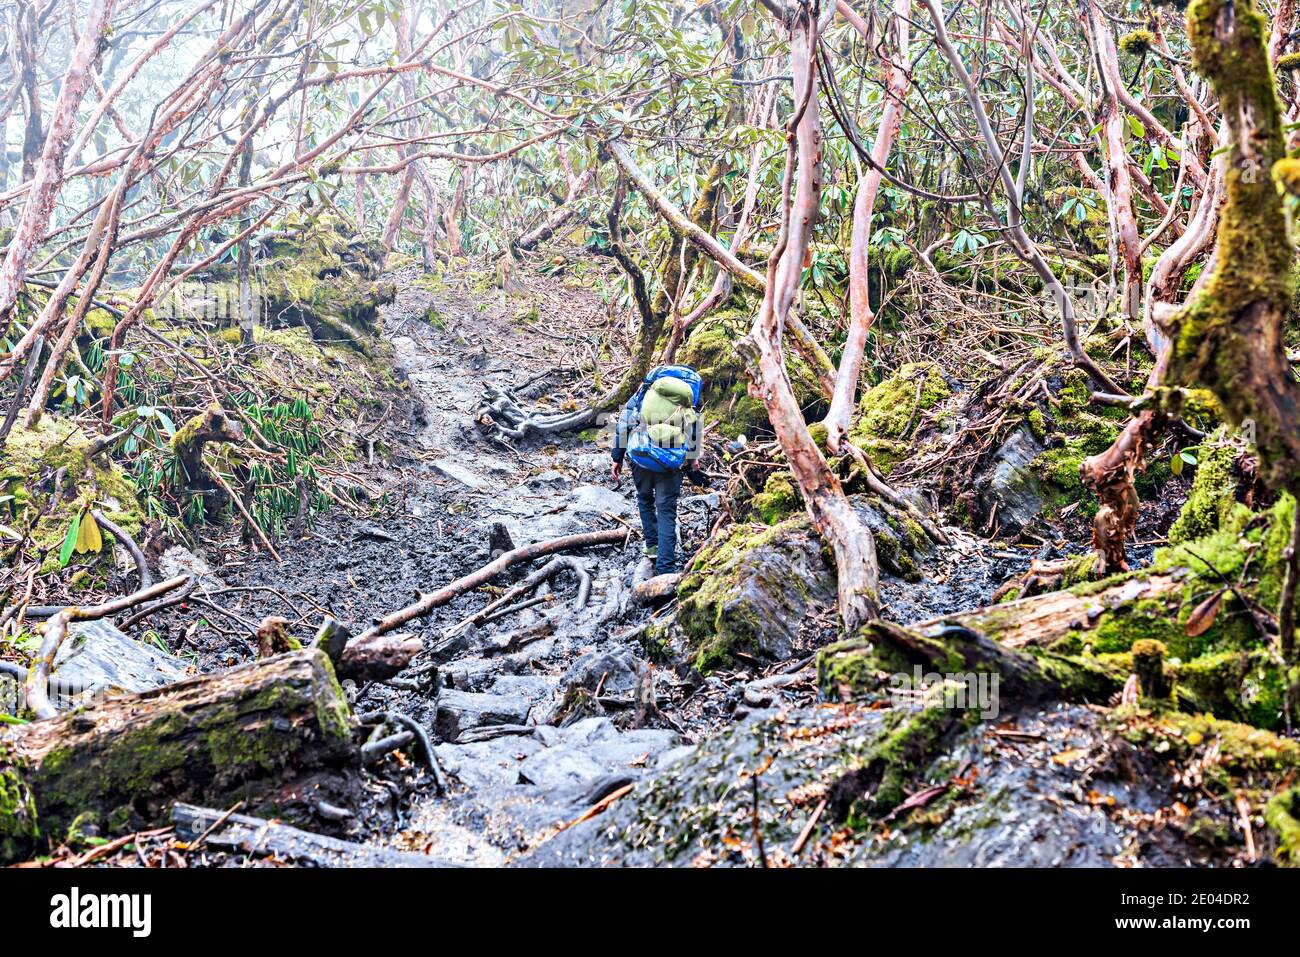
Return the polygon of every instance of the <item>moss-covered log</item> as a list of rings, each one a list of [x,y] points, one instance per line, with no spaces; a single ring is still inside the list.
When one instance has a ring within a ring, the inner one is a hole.
[[[1156,552],[1151,568],[1022,599],[959,612],[909,626],[907,633],[940,640],[930,657],[934,664],[951,663],[940,671],[981,670],[965,660],[972,648],[953,648],[947,638],[973,633],[993,644],[999,652],[1025,652],[1054,679],[1061,680],[1093,701],[1106,683],[1093,684],[1094,672],[1120,681],[1143,667],[1140,659],[1159,647],[1164,665],[1147,669],[1147,690],[1185,710],[1273,729],[1284,723],[1285,669],[1277,659],[1274,617],[1268,609],[1277,606],[1294,508],[1293,498],[1285,494],[1267,512],[1255,513],[1240,505],[1214,534]],[[822,691],[830,697],[859,697],[877,690],[893,671],[909,666],[914,657],[884,654],[889,644],[864,635],[823,649],[819,662]]]
[[[323,653],[313,649],[283,655],[143,693],[108,700],[99,707],[0,731],[0,861],[15,859],[49,841],[58,842],[74,819],[116,830],[157,822],[169,804],[182,799],[227,807],[237,799],[262,799],[280,784],[324,766],[341,767],[352,759],[353,718],[329,661]]]
[[[917,664],[938,675],[997,675],[999,683],[997,693],[1004,704],[1020,704],[1050,700],[1103,702],[1123,685],[1127,672],[1117,662],[1045,652],[1032,654],[1002,645],[976,630],[947,621],[906,628],[889,622],[875,621],[863,627],[858,637],[826,647],[818,656],[819,685],[827,696],[845,698],[871,692],[882,683],[877,679],[891,673],[905,673]]]

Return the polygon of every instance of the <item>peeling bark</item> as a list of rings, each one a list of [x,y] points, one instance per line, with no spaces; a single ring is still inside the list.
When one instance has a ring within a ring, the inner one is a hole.
[[[753,388],[762,400],[814,526],[834,552],[837,574],[840,617],[845,630],[852,633],[878,611],[878,570],[874,538],[851,507],[840,484],[810,434],[786,372],[782,352],[783,330],[801,278],[804,259],[819,210],[822,156],[816,59],[817,23],[802,9],[788,13],[795,112],[787,128],[787,151],[783,203],[782,234],[770,261],[764,299],[749,339],[757,353]],[[797,155],[797,182],[792,203],[788,198]]]
[[[869,330],[874,318],[869,299],[868,280],[868,250],[870,242],[872,210],[882,178],[882,171],[901,123],[901,106],[909,85],[910,75],[897,65],[908,61],[910,0],[896,0],[892,25],[896,35],[896,52],[891,51],[885,58],[886,101],[881,116],[872,155],[873,165],[862,173],[855,195],[849,261],[849,287],[850,323],[835,381],[830,408],[825,418],[828,450],[838,452],[843,438],[849,427]],[[870,36],[857,21],[861,18],[849,18],[866,38]]]
[[[40,158],[30,178],[30,189],[0,269],[0,328],[6,329],[29,263],[48,228],[56,197],[63,182],[64,166],[78,108],[91,79],[91,67],[116,0],[91,0],[85,16],[82,35],[73,52],[71,62],[63,77],[44,140]]]

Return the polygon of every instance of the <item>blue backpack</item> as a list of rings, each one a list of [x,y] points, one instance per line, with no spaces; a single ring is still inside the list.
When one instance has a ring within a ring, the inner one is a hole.
[[[648,374],[637,392],[625,406],[622,430],[627,437],[627,456],[637,467],[656,472],[669,472],[682,469],[694,451],[702,396],[702,377],[687,365],[658,366]],[[690,409],[676,404],[687,395],[681,384],[689,388]],[[651,403],[646,415],[642,414],[648,397]]]

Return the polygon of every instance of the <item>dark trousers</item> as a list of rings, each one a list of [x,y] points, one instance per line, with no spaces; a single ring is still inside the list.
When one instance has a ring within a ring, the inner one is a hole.
[[[682,471],[658,472],[646,470],[632,464],[631,471],[636,492],[646,549],[657,548],[655,567],[656,574],[665,574],[677,571],[676,541],[677,535],[677,505],[683,478]]]

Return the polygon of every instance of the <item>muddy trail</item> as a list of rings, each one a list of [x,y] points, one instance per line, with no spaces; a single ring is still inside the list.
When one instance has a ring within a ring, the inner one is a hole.
[[[397,298],[382,307],[366,381],[384,383],[355,415],[332,426],[356,451],[346,470],[352,496],[277,539],[278,560],[237,523],[199,525],[188,547],[173,543],[155,555],[160,580],[189,574],[198,586],[183,600],[83,631],[58,674],[100,673],[162,708],[217,681],[268,680],[291,688],[321,652],[259,646],[273,617],[304,647],[331,618],[356,637],[380,620],[521,547],[595,531],[619,540],[520,562],[397,628],[419,653],[373,681],[335,661],[348,711],[330,755],[324,725],[299,735],[300,714],[278,701],[265,711],[252,687],[236,754],[221,740],[216,751],[259,782],[245,791],[206,785],[202,763],[124,785],[132,803],[95,821],[93,837],[136,829],[136,850],[85,851],[97,866],[131,866],[156,857],[194,866],[360,865],[399,866],[1158,865],[1238,863],[1244,844],[1235,804],[1203,790],[1202,782],[1230,768],[1229,794],[1246,785],[1264,801],[1293,763],[1265,756],[1292,744],[1246,728],[1239,740],[1207,719],[1114,708],[1136,662],[1125,650],[1155,602],[1168,601],[1169,576],[995,602],[1029,570],[1081,556],[1087,520],[1049,512],[1019,535],[944,526],[940,545],[899,507],[856,488],[850,501],[873,533],[881,565],[881,618],[902,628],[844,636],[837,622],[835,565],[781,481],[782,460],[774,443],[708,436],[704,486],[684,486],[678,520],[686,574],[676,588],[649,601],[635,592],[649,570],[631,483],[610,478],[609,437],[601,430],[511,440],[482,417],[481,396],[508,394],[527,410],[571,411],[619,370],[597,368],[619,330],[608,304],[578,278],[530,272],[507,294],[473,273],[450,279],[409,269],[391,275]],[[1022,434],[1014,431],[983,473],[961,483],[1019,509],[1044,493],[1007,468]],[[1144,506],[1133,562],[1145,565],[1185,496],[1185,481]],[[1187,698],[1185,711],[1243,714],[1262,678],[1241,670],[1239,699]],[[297,749],[267,763],[250,742],[288,730]],[[936,487],[899,485],[899,497],[933,515]],[[952,379],[951,397],[927,414],[935,420],[966,407],[967,386]],[[73,821],[59,860],[86,846]],[[68,717],[65,733],[114,744]],[[978,676],[1008,678],[1000,694]],[[346,352],[329,367],[347,376]]]
[[[535,410],[572,410],[586,400],[613,321],[605,302],[571,283],[532,273],[514,293],[476,289],[473,275],[452,283],[411,270],[393,275],[397,297],[382,309],[376,355],[394,370],[384,395],[339,427],[355,445],[353,502],[341,502],[276,542],[279,558],[248,540],[238,523],[200,525],[189,548],[172,543],[155,562],[161,580],[189,574],[198,586],[186,599],[86,629],[57,668],[72,679],[94,670],[141,697],[118,700],[143,712],[240,676],[291,688],[321,652],[258,646],[272,616],[304,647],[331,618],[357,636],[381,619],[518,548],[591,531],[615,532],[620,541],[521,562],[399,627],[420,651],[394,674],[321,685],[346,698],[335,754],[323,752],[324,726],[298,734],[282,759],[205,736],[203,746],[259,780],[255,789],[234,792],[180,761],[142,784],[133,761],[153,762],[155,746],[130,747],[104,791],[132,798],[90,825],[116,837],[83,853],[99,866],[131,866],[154,857],[199,866],[357,865],[554,866],[961,866],[1236,865],[1273,853],[1273,838],[1241,808],[1282,805],[1300,747],[1261,729],[1276,718],[1270,674],[1250,652],[1197,643],[1181,615],[1226,590],[1219,578],[1151,557],[1186,495],[1187,481],[1171,482],[1142,509],[1133,575],[998,602],[999,593],[1038,563],[1074,562],[1086,533],[1082,516],[1047,513],[1021,534],[984,538],[951,524],[939,545],[898,507],[857,489],[851,503],[874,534],[881,567],[881,620],[846,638],[839,632],[834,565],[793,496],[781,494],[781,460],[772,444],[712,438],[703,463],[708,485],[683,489],[678,524],[687,573],[674,591],[644,604],[634,589],[648,577],[633,489],[610,478],[609,437],[600,431],[510,440],[481,418],[485,388]],[[252,688],[249,713],[207,701],[213,721],[235,713],[241,746],[304,723],[292,704],[263,704]],[[1148,711],[1135,693],[1141,647],[1152,633],[1165,637],[1180,688]],[[1043,490],[1000,478],[1023,433],[1014,430],[985,471],[963,483],[1018,507]],[[1202,632],[1223,643],[1255,639],[1243,612],[1214,609]],[[60,727],[83,748],[122,743],[76,713],[31,728]],[[263,847],[268,819],[292,826],[285,846]],[[935,488],[898,486],[898,495],[928,511]],[[60,855],[75,853],[80,797]],[[962,408],[964,385],[953,381],[951,407]],[[150,719],[171,736],[175,716]],[[250,816],[217,824],[233,808]]]
[[[469,618],[543,562],[526,563],[410,624],[425,649],[401,675],[386,682],[344,683],[356,713],[401,712],[430,731],[439,774],[430,773],[414,746],[370,764],[359,806],[341,809],[322,799],[317,827],[352,840],[423,851],[448,864],[494,865],[525,854],[562,825],[667,764],[683,760],[701,743],[754,714],[816,701],[811,655],[834,631],[833,607],[810,608],[791,660],[702,675],[686,661],[671,662],[644,642],[647,626],[671,617],[674,606],[645,609],[631,599],[643,553],[631,481],[613,487],[605,438],[568,435],[507,445],[476,426],[474,416],[485,383],[510,390],[522,400],[547,406],[583,375],[573,361],[592,347],[580,327],[557,336],[498,308],[484,311],[467,292],[427,290],[407,274],[382,319],[402,383],[379,427],[368,431],[366,481],[369,515],[331,509],[307,532],[279,544],[282,564],[242,546],[231,534],[167,553],[162,571],[199,573],[207,590],[224,589],[223,610],[195,605],[154,625],[204,673],[248,660],[253,649],[244,635],[268,614],[288,617],[291,631],[307,641],[325,613],[356,629],[481,566],[503,550],[568,534],[624,525],[633,532],[625,545],[588,549],[571,556],[581,572],[566,570],[487,621],[466,624]],[[881,587],[887,615],[904,623],[986,603],[996,585],[1029,559],[960,533],[952,549],[929,551],[916,581],[886,574]],[[712,487],[684,489],[680,512],[682,551],[688,557],[704,542],[722,507],[721,475],[714,472]]]

